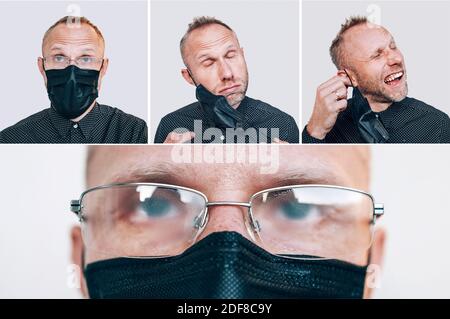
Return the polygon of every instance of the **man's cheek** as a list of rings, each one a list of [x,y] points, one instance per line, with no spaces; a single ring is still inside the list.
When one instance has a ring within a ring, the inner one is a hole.
[[[235,74],[237,74],[239,78],[239,79],[244,80],[246,79],[247,69],[247,67],[244,59],[242,59],[237,63],[236,67],[236,71]]]

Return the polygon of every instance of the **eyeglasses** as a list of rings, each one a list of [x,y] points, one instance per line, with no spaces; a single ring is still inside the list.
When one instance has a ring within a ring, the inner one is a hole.
[[[82,227],[83,240],[89,253],[86,262],[119,257],[162,257],[178,255],[195,243],[197,239],[207,225],[210,218],[209,209],[215,206],[237,206],[243,208],[243,221],[250,239],[270,253],[290,258],[313,259],[338,259],[351,262],[367,254],[372,242],[374,225],[377,219],[384,214],[384,205],[374,203],[373,196],[362,191],[345,187],[325,185],[297,185],[273,188],[260,191],[251,196],[248,202],[234,202],[230,201],[210,202],[204,194],[193,189],[174,185],[154,183],[120,183],[95,187],[87,190],[81,194],[80,199],[71,201],[71,211],[77,215]]]
[[[42,58],[46,64],[46,69],[63,69],[70,65],[71,62],[74,61],[75,65],[82,69],[96,69],[100,66],[104,59],[90,56],[83,56],[73,59],[63,55],[52,55]]]

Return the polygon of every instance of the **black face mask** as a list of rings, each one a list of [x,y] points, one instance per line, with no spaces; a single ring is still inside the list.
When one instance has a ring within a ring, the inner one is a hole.
[[[45,70],[47,81],[47,90],[49,98],[51,102],[51,107],[59,114],[65,118],[70,119],[76,118],[85,112],[92,104],[98,96],[98,82],[100,71],[81,69],[74,65],[70,65],[64,69]]]
[[[244,119],[243,115],[239,112],[231,107],[224,96],[215,95],[208,91],[204,86],[200,84],[196,89],[196,97],[201,104],[203,109],[206,113],[210,119],[214,127],[223,128],[233,128],[242,127]]]
[[[236,232],[217,232],[209,235],[178,256],[151,259],[119,258],[95,262],[87,265],[84,273],[91,298],[236,298],[362,298],[367,267],[362,267],[336,260],[308,260],[290,259],[270,254]]]
[[[365,98],[357,87],[353,87],[353,94],[352,98],[353,100],[352,111],[351,109],[354,120],[357,124],[359,132],[363,139],[368,143],[386,143],[389,138],[389,134],[385,128],[383,124],[376,115],[371,109],[369,104],[366,98]]]

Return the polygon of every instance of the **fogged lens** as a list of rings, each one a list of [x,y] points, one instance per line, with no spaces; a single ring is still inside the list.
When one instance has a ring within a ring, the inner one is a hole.
[[[176,255],[185,250],[190,244],[197,231],[207,201],[201,194],[191,190],[173,187],[147,184],[128,184],[97,188],[85,193],[82,199],[83,229],[83,238],[88,249],[87,254],[87,262],[124,256],[140,257]]]
[[[260,193],[254,196],[251,201],[252,207],[251,212],[260,229],[259,234],[263,247],[274,254],[312,256],[310,257],[334,258],[356,263],[365,263],[367,251],[371,244],[372,232],[373,200],[369,195],[350,189],[322,186],[298,186],[300,187],[282,188]]]

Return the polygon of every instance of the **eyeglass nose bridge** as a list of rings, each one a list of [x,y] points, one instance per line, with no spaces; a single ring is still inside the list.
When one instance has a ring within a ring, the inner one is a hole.
[[[206,207],[215,206],[240,206],[250,208],[251,206],[251,204],[247,202],[243,202],[227,201],[217,201],[213,202],[208,202],[206,203]]]
[[[77,63],[78,58],[69,58],[68,60],[67,58],[66,65],[67,66],[72,65],[72,61],[74,66],[75,65],[78,66],[78,61]]]
[[[209,212],[207,211],[209,207],[220,206],[236,206],[245,207],[248,209],[247,214],[252,227],[254,232],[258,233],[260,230],[260,226],[257,220],[255,220],[251,211],[251,206],[252,206],[250,202],[225,201],[216,201],[212,202],[207,202],[205,206],[206,206],[206,212],[204,218],[202,219],[202,223],[201,227],[205,226],[207,220],[206,216]]]

